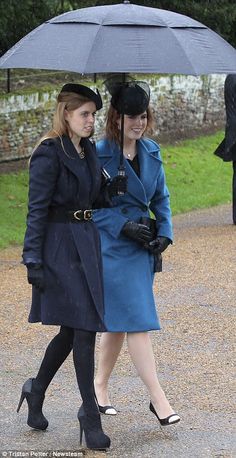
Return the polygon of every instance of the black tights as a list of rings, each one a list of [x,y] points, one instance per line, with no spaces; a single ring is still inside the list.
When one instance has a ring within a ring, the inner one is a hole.
[[[73,349],[73,358],[76,374],[78,384],[83,402],[85,413],[97,412],[97,406],[94,395],[94,352],[96,333],[88,331],[80,330],[62,326],[59,333],[52,339],[47,348],[38,373],[34,381],[34,386],[36,390],[45,392],[51,381],[58,370]]]

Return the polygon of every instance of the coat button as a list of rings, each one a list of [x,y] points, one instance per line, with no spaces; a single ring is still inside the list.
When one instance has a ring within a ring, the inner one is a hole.
[[[128,209],[124,208],[122,208],[121,211],[123,214],[127,214],[128,213]]]

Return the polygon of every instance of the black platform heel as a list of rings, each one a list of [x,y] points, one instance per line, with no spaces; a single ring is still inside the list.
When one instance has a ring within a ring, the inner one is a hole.
[[[83,404],[78,411],[78,418],[80,425],[80,445],[82,445],[83,432],[85,436],[86,446],[90,449],[95,450],[106,451],[110,446],[110,438],[103,432],[101,423],[100,414],[97,412],[88,416],[84,411]]]
[[[159,421],[161,425],[162,426],[166,426],[175,424],[179,422],[180,420],[180,419],[179,415],[175,414],[175,413],[165,418],[161,419],[156,412],[156,411],[152,403],[150,402],[149,408],[152,413],[156,416]]]
[[[18,413],[25,398],[28,405],[28,415],[27,424],[32,428],[40,430],[45,430],[48,426],[48,422],[42,412],[42,407],[44,399],[44,394],[37,392],[33,387],[33,380],[35,379],[30,378],[25,382],[23,386],[21,395],[17,409]]]

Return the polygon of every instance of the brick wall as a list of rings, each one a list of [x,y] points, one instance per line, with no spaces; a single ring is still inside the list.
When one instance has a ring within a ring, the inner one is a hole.
[[[182,138],[190,137],[224,127],[225,117],[223,90],[225,75],[213,75],[200,77],[186,76],[151,76],[145,79],[151,86],[151,101],[157,123],[155,135],[159,141],[171,141]],[[55,106],[56,91],[42,93],[38,92],[30,93],[28,92],[24,95],[9,94],[0,97],[0,162],[27,157],[31,154],[32,148],[40,136],[50,128],[52,118]],[[103,133],[104,121],[106,108],[109,103],[109,94],[101,92],[104,100],[104,109],[96,115],[96,137],[100,137]]]

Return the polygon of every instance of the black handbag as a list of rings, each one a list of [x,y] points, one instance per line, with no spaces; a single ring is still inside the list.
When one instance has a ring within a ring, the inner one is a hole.
[[[142,224],[146,225],[150,230],[152,234],[152,240],[154,240],[156,238],[157,234],[156,224],[156,220],[152,218],[144,216],[145,217],[141,217],[139,222]],[[162,256],[160,252],[159,254],[153,255],[154,257],[154,272],[162,272]],[[144,244],[144,248],[148,250],[148,244]]]

